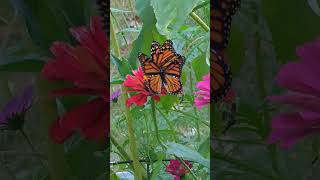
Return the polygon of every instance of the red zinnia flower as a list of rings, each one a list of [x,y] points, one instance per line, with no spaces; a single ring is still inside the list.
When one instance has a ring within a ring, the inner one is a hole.
[[[106,70],[109,66],[107,61],[109,58],[108,44],[106,36],[102,28],[102,24],[98,17],[93,17],[90,24],[90,28],[80,27],[70,29],[71,33],[80,44],[74,48],[70,45],[62,42],[57,42],[52,45],[51,50],[55,57],[48,62],[44,67],[42,71],[43,75],[49,80],[63,80],[73,82],[73,86],[68,88],[60,89],[54,91],[51,93],[58,96],[71,95],[88,95],[95,96],[96,98],[86,103],[81,105],[66,113],[52,124],[50,135],[53,140],[58,143],[62,143],[66,139],[73,134],[76,129],[80,130],[85,137],[89,139],[105,139],[109,132],[109,123],[107,119],[109,100],[109,96],[107,86],[107,82],[109,79],[107,76]]]
[[[125,80],[123,84],[124,86],[129,88],[128,91],[129,92],[136,92],[138,93],[134,95],[127,99],[126,104],[127,107],[131,106],[134,103],[139,106],[140,106],[144,105],[147,101],[148,96],[151,96],[154,100],[159,101],[160,99],[160,97],[159,96],[151,95],[153,94],[149,91],[147,86],[146,85],[144,74],[141,67],[140,66],[137,70],[133,70],[133,76],[131,75],[127,75]]]
[[[167,164],[166,171],[167,172],[173,175],[174,176],[174,180],[180,180],[181,177],[190,172],[185,168],[186,167],[182,164],[181,164],[179,160],[170,160],[170,162],[168,166]],[[188,161],[184,161],[189,168],[191,169],[193,165],[189,162]]]

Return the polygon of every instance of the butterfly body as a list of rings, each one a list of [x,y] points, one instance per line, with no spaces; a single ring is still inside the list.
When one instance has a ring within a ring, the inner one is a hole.
[[[150,90],[153,94],[160,94],[164,91],[170,94],[179,94],[182,90],[182,86],[180,78],[181,78],[182,68],[185,62],[185,58],[174,51],[173,44],[171,40],[167,40],[161,47],[159,43],[154,41],[151,46],[151,59],[144,54],[140,53],[138,56],[139,61],[142,67],[142,69],[146,77],[148,86]]]

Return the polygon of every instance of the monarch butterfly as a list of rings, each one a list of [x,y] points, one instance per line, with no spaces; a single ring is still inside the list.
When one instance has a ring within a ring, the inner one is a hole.
[[[210,87],[212,95],[211,102],[213,99],[213,102],[217,102],[224,98],[230,89],[231,88],[232,76],[230,68],[226,63],[224,60],[222,55],[217,52],[213,49],[211,49],[211,57],[212,63],[210,67],[211,87]]]
[[[211,77],[211,88],[212,96],[211,100],[214,102],[217,102],[224,98],[230,89],[231,88],[232,76],[231,71],[229,65],[225,61],[222,55],[223,50],[228,46],[229,39],[230,29],[232,18],[236,11],[240,6],[242,0],[213,0],[213,3],[211,3],[211,8],[212,10],[210,15],[211,17],[211,35],[210,42],[212,46],[211,49],[211,65],[210,69]]]
[[[176,53],[173,47],[173,44],[171,40],[166,40],[162,47],[158,42],[154,41],[151,46],[151,58],[147,57],[147,55],[141,53],[137,56],[142,67],[142,69],[146,77],[148,87],[153,94],[160,94],[164,90],[170,94],[179,94],[182,90],[182,84],[180,78],[181,78],[182,68],[185,62],[185,57],[180,55]]]
[[[110,12],[110,7],[109,7],[110,5],[108,1],[106,0],[96,0],[96,3],[100,12],[100,17],[101,15],[103,25],[103,29],[105,30],[107,35],[109,35],[110,32],[109,31],[110,27],[109,29],[110,24],[109,26],[110,18],[109,20]]]
[[[212,29],[211,34],[211,38],[210,40],[213,47],[216,51],[220,51],[226,48],[228,44],[232,17],[240,6],[241,2],[241,0],[213,0],[213,3],[211,3],[211,8],[212,10],[210,14],[211,20],[211,25]]]

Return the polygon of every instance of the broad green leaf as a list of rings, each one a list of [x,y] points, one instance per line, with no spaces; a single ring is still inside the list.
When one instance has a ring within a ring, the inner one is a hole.
[[[291,0],[289,5],[287,1],[269,0],[263,0],[262,3],[263,13],[267,19],[267,22],[271,30],[273,42],[280,61],[282,62],[286,62],[290,60],[296,60],[295,50],[297,46],[316,39],[320,33],[319,28],[320,30],[320,16],[317,16],[311,9],[306,1],[296,0]]]
[[[41,47],[48,50],[53,41],[69,41],[70,39],[69,27],[63,14],[59,9],[57,1],[41,0],[10,0],[13,6],[19,14],[20,16],[24,18],[28,31],[31,37],[36,44]]]
[[[209,73],[210,68],[208,64],[206,62],[206,55],[207,54],[203,53],[201,54],[196,58],[192,60],[192,65],[193,69],[195,72],[196,79],[197,81],[201,81],[203,76]]]
[[[165,95],[167,96],[162,96],[160,99],[160,104],[161,104],[163,109],[167,111],[171,109],[174,104],[178,102],[179,98],[177,96],[173,95]]]
[[[201,154],[205,157],[209,157],[210,151],[210,137],[209,137],[205,139],[200,145],[198,149],[198,152]]]
[[[161,169],[162,167],[163,169],[163,164],[162,160],[165,158],[165,154],[159,154],[157,158],[158,158],[157,163],[156,161],[153,165],[153,168],[152,173],[151,180],[155,180],[156,177],[159,173]]]
[[[170,25],[174,26],[169,28],[178,29],[180,28],[180,27],[185,21],[189,16],[189,15],[192,11],[192,9],[196,6],[199,1],[200,0],[174,0],[176,1],[168,0],[151,0],[151,4],[154,10],[155,15],[157,20],[157,28],[161,34],[167,34],[169,25],[170,27]]]
[[[118,71],[123,78],[125,78],[126,75],[131,73],[130,67],[128,61],[123,59],[124,60],[121,60],[112,54],[111,55],[111,62],[117,67]]]
[[[67,159],[70,166],[71,173],[75,178],[76,179],[94,179],[98,177],[106,171],[106,160],[107,156],[105,159],[94,155],[95,152],[102,150],[106,147],[106,144],[104,144],[82,140],[78,143],[74,143],[71,148],[67,154]]]
[[[163,42],[165,41],[165,37],[160,35],[157,30],[155,25],[156,21],[154,13],[152,8],[150,5],[150,0],[136,0],[135,3],[136,8],[138,16],[140,17],[143,23],[143,25],[140,33],[138,37],[133,43],[133,47],[129,57],[130,66],[136,69],[138,61],[138,53],[145,53],[146,55],[150,55],[150,48],[152,41],[156,41]]]
[[[200,154],[196,151],[195,151],[190,148],[180,144],[169,142],[171,143],[167,143],[168,147],[167,152],[168,154],[172,154],[185,159],[190,160],[197,162],[202,165],[208,168],[210,168],[210,160],[205,158]]]
[[[85,25],[86,21],[86,20],[85,16],[86,8],[89,9],[88,2],[87,4],[86,0],[59,0],[60,3],[59,4],[61,7],[57,9],[57,12],[63,14],[69,26],[81,26]]]
[[[111,170],[111,172],[110,179],[113,180],[119,180],[118,176],[115,174],[116,173]]]

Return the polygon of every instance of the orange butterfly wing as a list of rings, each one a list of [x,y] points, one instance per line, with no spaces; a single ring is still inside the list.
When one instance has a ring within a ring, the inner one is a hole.
[[[171,40],[167,40],[161,47],[159,43],[154,41],[151,46],[151,58],[149,58],[144,54],[140,53],[138,57],[144,73],[147,78],[149,88],[153,94],[160,94],[163,87],[169,94],[176,94],[181,92],[182,88],[182,84],[180,80],[183,65],[184,65],[185,61],[184,57],[178,54],[174,51],[173,44]]]
[[[210,83],[211,81],[210,87],[212,96],[211,97],[211,101],[216,102],[220,101],[222,98],[226,96],[231,87],[232,77],[231,71],[229,66],[227,65],[222,56],[215,51],[211,49],[211,62],[212,60],[210,67]]]
[[[220,51],[226,48],[228,44],[229,40],[230,29],[231,25],[232,17],[240,6],[241,2],[241,0],[214,0],[211,4],[210,22],[211,24],[211,33],[210,40],[212,45],[215,50]]]

